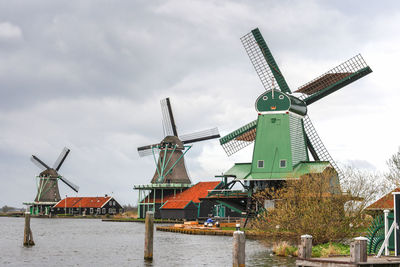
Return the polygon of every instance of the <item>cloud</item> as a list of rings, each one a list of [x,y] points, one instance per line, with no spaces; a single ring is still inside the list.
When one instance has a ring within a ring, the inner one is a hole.
[[[3,42],[11,41],[20,40],[23,38],[22,30],[17,26],[12,24],[9,22],[0,22],[0,43]]]
[[[32,200],[35,195],[35,176],[39,171],[29,160],[30,154],[36,154],[50,165],[64,146],[71,148],[71,153],[61,170],[62,174],[81,187],[80,195],[101,195],[112,192],[121,203],[136,203],[137,197],[132,185],[148,183],[155,171],[153,158],[139,158],[136,147],[157,142],[163,138],[161,119],[160,99],[170,96],[179,134],[183,134],[218,126],[222,136],[255,119],[254,101],[264,90],[238,39],[255,27],[259,27],[290,86],[294,89],[360,52],[373,69],[373,73],[309,107],[310,116],[318,132],[334,159],[340,162],[370,162],[379,170],[386,167],[385,161],[398,147],[397,134],[400,128],[395,122],[399,114],[397,106],[398,87],[396,67],[400,59],[398,48],[400,41],[396,33],[400,22],[397,2],[381,5],[349,4],[343,1],[328,2],[324,1],[173,1],[131,2],[87,1],[78,3],[67,1],[56,2],[43,0],[24,4],[23,8],[16,2],[0,3],[0,148],[0,179],[7,182],[2,191],[1,205],[20,206],[23,201]],[[188,153],[186,161],[193,181],[208,180],[227,169],[235,162],[250,162],[252,153],[252,145],[228,159],[216,139],[195,145]],[[60,184],[61,195],[74,194],[67,188]]]

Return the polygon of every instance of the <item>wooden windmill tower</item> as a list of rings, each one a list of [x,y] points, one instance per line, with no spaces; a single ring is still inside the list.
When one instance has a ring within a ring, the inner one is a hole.
[[[167,97],[166,99],[161,100],[161,106],[163,117],[163,121],[164,137],[160,143],[139,147],[138,152],[141,157],[152,155],[156,165],[156,169],[150,184],[144,185],[135,185],[133,188],[139,190],[138,211],[139,216],[143,219],[146,211],[151,210],[155,212],[155,217],[160,218],[159,208],[169,197],[190,187],[191,183],[185,163],[184,156],[190,149],[194,143],[211,139],[219,138],[220,136],[217,128],[210,129],[185,135],[178,135],[170,101]]]
[[[254,189],[280,185],[285,179],[295,179],[310,173],[321,173],[328,169],[334,170],[330,181],[332,193],[340,193],[339,178],[344,176],[321,141],[307,114],[308,105],[317,101],[372,72],[360,55],[354,57],[327,72],[308,83],[300,87],[292,93],[259,30],[255,29],[240,39],[266,91],[259,96],[254,104],[257,114],[257,119],[221,138],[220,143],[229,156],[254,142],[253,154],[251,163],[238,163],[226,172],[224,176],[233,177],[237,180],[244,181],[248,186],[250,194]],[[315,160],[310,162],[308,151]]]
[[[80,188],[71,182],[66,178],[58,173],[61,167],[69,153],[71,150],[65,147],[55,162],[52,168],[47,165],[36,156],[32,154],[31,160],[34,164],[38,166],[42,171],[37,177],[38,182],[37,185],[37,194],[33,203],[23,203],[31,206],[31,214],[43,214],[47,215],[49,212],[51,207],[61,200],[58,185],[58,180],[60,180],[77,193]]]

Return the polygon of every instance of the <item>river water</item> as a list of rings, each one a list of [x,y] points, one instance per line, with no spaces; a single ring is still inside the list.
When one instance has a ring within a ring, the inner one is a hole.
[[[145,262],[143,258],[144,236],[144,224],[128,222],[103,222],[97,219],[49,219],[31,218],[31,227],[36,245],[30,248],[22,247],[24,223],[24,218],[14,218],[0,217],[0,266],[7,266],[153,266],[232,266],[232,237],[191,235],[157,231],[154,234],[154,258],[152,262]],[[289,259],[273,256],[270,247],[264,245],[258,241],[246,239],[246,266],[295,266],[294,259]]]

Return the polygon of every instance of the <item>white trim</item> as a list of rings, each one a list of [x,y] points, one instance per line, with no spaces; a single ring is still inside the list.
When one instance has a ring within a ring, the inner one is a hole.
[[[286,110],[284,111],[274,111],[258,112],[258,113],[262,115],[271,114],[287,114],[288,112],[291,113],[290,111]]]
[[[100,207],[103,208],[104,206],[105,205],[112,199],[114,198],[110,196],[106,196],[110,198]]]

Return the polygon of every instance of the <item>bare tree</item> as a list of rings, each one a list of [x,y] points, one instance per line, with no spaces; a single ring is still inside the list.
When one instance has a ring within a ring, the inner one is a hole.
[[[390,159],[387,162],[388,167],[389,171],[386,176],[386,178],[389,180],[387,181],[393,185],[393,187],[399,187],[400,185],[400,149],[399,147],[399,151],[392,155]]]

